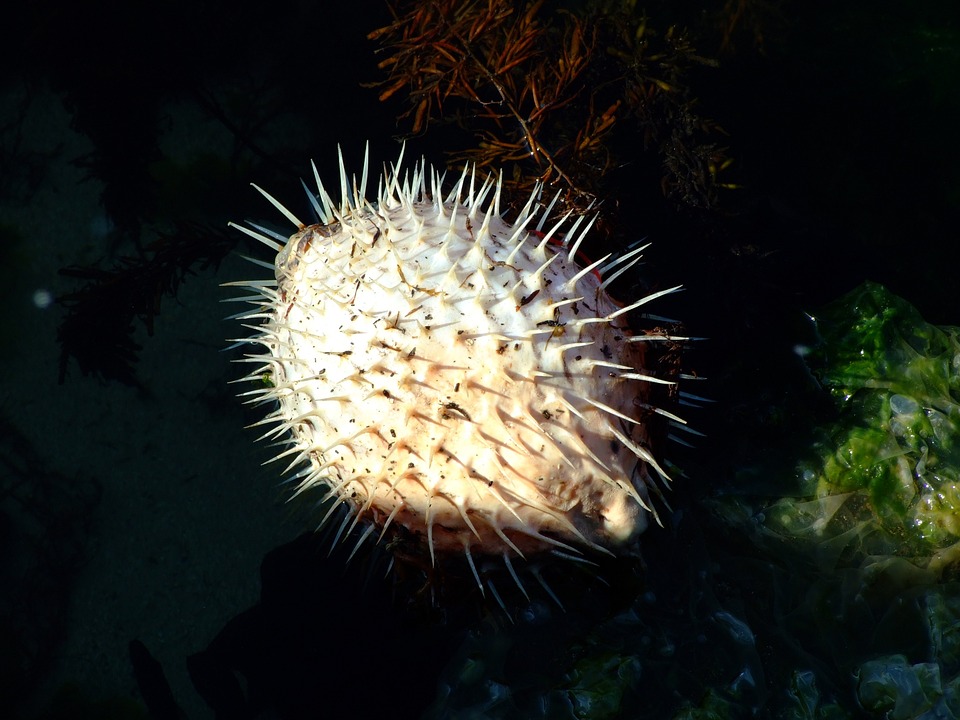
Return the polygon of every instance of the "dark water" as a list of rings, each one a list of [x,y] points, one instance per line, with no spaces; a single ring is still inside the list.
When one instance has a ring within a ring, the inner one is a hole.
[[[690,67],[684,81],[696,111],[726,131],[712,137],[733,161],[712,207],[698,208],[663,195],[663,159],[628,122],[610,140],[623,162],[608,176],[617,231],[603,241],[621,247],[647,236],[653,243],[636,285],[686,285],[655,312],[682,319],[690,335],[707,338],[688,353],[688,368],[707,378],[689,389],[714,401],[688,415],[705,437],[674,456],[684,469],[671,497],[672,514],[644,540],[642,566],[614,569],[612,588],[572,596],[565,614],[547,601],[519,611],[514,626],[467,612],[403,611],[386,582],[345,573],[302,533],[315,516],[283,503],[287,492],[248,425],[260,416],[235,402],[226,339],[239,333],[218,283],[262,275],[236,255],[259,252],[226,230],[226,222],[274,217],[248,183],[254,181],[284,199],[299,198],[313,157],[323,177],[336,177],[336,143],[356,168],[367,140],[375,163],[393,159],[410,122],[395,120],[406,108],[402,92],[384,104],[363,83],[379,80],[377,45],[364,36],[391,19],[382,3],[250,5],[172,2],[148,9],[46,2],[8,9],[8,40],[0,49],[0,277],[6,313],[0,405],[0,704],[18,717],[143,717],[148,703],[156,716],[213,717],[209,704],[223,703],[220,716],[307,717],[420,716],[433,700],[433,718],[472,708],[481,717],[909,717],[956,713],[958,595],[951,570],[936,575],[905,557],[859,558],[827,546],[788,542],[764,532],[764,509],[796,490],[796,459],[831,410],[795,349],[814,339],[807,315],[866,280],[884,284],[935,324],[960,324],[953,270],[960,259],[960,150],[957,139],[960,15],[953,3],[784,3],[657,3],[647,8],[650,32],[689,27],[698,52],[718,64]],[[82,297],[103,321],[57,339],[66,309],[49,300],[78,292],[95,280],[109,290]],[[408,140],[407,153],[440,164],[465,134],[443,125]],[[723,48],[725,24],[738,19]]]

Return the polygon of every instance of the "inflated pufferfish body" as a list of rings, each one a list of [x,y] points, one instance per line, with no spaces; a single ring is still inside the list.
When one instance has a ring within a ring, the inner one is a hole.
[[[633,335],[625,320],[629,312],[676,287],[623,306],[606,294],[608,282],[639,260],[641,247],[602,268],[611,275],[602,282],[598,270],[610,256],[581,268],[574,259],[592,223],[579,217],[558,241],[566,216],[545,232],[527,229],[536,213],[537,193],[511,224],[500,218],[500,184],[465,173],[446,198],[441,195],[439,175],[423,163],[401,179],[399,163],[382,177],[375,202],[365,199],[366,163],[360,185],[350,192],[341,157],[342,204],[334,205],[317,177],[319,197],[310,196],[322,224],[304,225],[268,194],[267,198],[300,228],[289,240],[258,226],[244,231],[277,250],[275,280],[238,283],[256,290],[255,309],[241,317],[262,320],[253,339],[265,351],[244,359],[258,365],[247,379],[267,384],[244,395],[277,403],[263,423],[273,426],[265,437],[283,439],[298,483],[298,493],[318,486],[351,511],[346,523],[364,528],[360,539],[402,536],[407,547],[419,545],[430,560],[460,552],[471,562],[477,555],[526,556],[543,551],[630,550],[648,522],[653,475],[668,480],[651,451],[648,421],[658,411],[649,404],[651,383],[665,383],[643,371],[646,343],[663,335]]]

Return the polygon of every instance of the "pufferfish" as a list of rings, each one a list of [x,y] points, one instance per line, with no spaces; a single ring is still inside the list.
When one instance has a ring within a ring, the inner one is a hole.
[[[580,251],[596,218],[566,215],[551,221],[551,207],[541,208],[539,188],[511,222],[501,215],[502,176],[478,180],[476,172],[466,169],[449,191],[442,191],[443,177],[424,161],[403,171],[403,151],[397,163],[385,169],[372,200],[366,196],[370,155],[366,155],[360,181],[348,177],[340,154],[340,203],[333,202],[313,165],[317,193],[306,190],[320,222],[307,224],[262,189],[254,185],[296,228],[289,238],[253,223],[238,228],[274,251],[273,278],[230,283],[251,290],[253,309],[236,316],[256,332],[244,341],[260,348],[242,359],[255,367],[244,379],[257,385],[242,396],[273,408],[260,424],[269,427],[263,438],[279,442],[298,495],[320,488],[334,510],[346,507],[338,537],[357,536],[354,550],[370,538],[434,565],[454,557],[465,558],[482,592],[477,559],[500,558],[519,586],[514,562],[546,553],[577,558],[589,553],[630,554],[657,508],[671,475],[656,451],[653,428],[664,423],[682,428],[684,421],[652,399],[674,395],[677,377],[656,376],[646,368],[653,344],[687,340],[664,332],[634,332],[626,318],[643,306],[681,288],[671,286],[624,305],[610,297],[607,287],[636,264],[646,246],[580,265]]]

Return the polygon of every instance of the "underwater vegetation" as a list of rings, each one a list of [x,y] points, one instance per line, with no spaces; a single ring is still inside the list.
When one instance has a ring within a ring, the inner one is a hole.
[[[771,521],[781,524],[785,532],[814,535],[824,538],[855,534],[864,551],[912,556],[935,556],[937,564],[954,563],[960,536],[960,328],[936,326],[925,322],[915,308],[880,285],[868,282],[823,309],[815,318],[822,340],[807,359],[817,377],[835,401],[837,418],[819,429],[809,457],[800,464],[801,493],[816,496],[819,507],[811,513],[795,506],[771,508]]]
[[[154,319],[160,313],[163,297],[176,297],[177,290],[188,276],[213,268],[235,247],[236,242],[222,230],[183,223],[173,231],[161,233],[139,256],[122,258],[110,269],[73,266],[61,269],[61,275],[84,281],[84,285],[59,297],[57,302],[66,310],[56,336],[60,347],[59,383],[65,382],[70,360],[74,360],[84,375],[90,374],[129,385],[138,385],[135,369],[140,347],[133,335],[140,324],[149,336],[153,335]]]
[[[382,45],[380,67],[388,76],[377,85],[381,101],[404,92],[409,107],[400,114],[413,135],[446,130],[448,156],[454,164],[475,163],[479,169],[510,168],[505,177],[506,187],[525,198],[538,182],[562,190],[562,207],[583,211],[599,200],[615,203],[626,190],[619,181],[624,172],[639,177],[651,170],[659,175],[664,194],[683,206],[714,207],[720,187],[733,187],[718,176],[732,162],[721,143],[724,131],[697,108],[689,77],[695,69],[713,67],[717,61],[699,54],[688,33],[674,24],[659,28],[632,2],[592,2],[577,8],[537,2],[439,0],[435,2],[398,2],[391,5],[395,21],[369,34]],[[636,152],[639,138],[648,156]],[[458,136],[450,134],[451,127],[462,131]]]

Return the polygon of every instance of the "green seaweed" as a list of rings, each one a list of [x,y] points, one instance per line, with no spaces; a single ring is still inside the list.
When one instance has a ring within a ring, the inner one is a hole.
[[[865,711],[893,720],[902,720],[946,718],[960,716],[960,697],[957,692],[960,687],[960,677],[954,677],[947,681],[942,678],[940,664],[933,662],[910,663],[905,656],[897,654],[864,663],[860,668],[858,698]]]
[[[861,524],[862,535],[874,534],[871,550],[926,555],[951,546],[960,538],[960,329],[927,324],[914,307],[878,284],[866,283],[821,311],[815,320],[823,342],[807,358],[812,370],[834,401],[837,413],[834,421],[821,428],[809,458],[799,463],[801,494],[817,497],[807,529],[833,537]],[[792,512],[776,513],[792,531],[800,531],[804,521]],[[779,509],[788,509],[797,502],[790,498]]]

